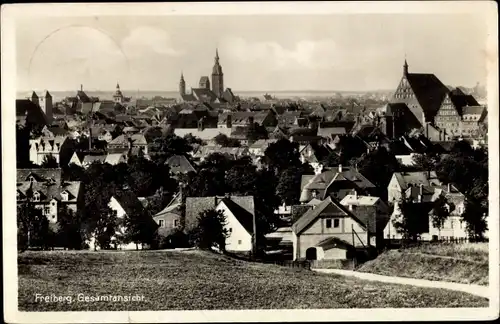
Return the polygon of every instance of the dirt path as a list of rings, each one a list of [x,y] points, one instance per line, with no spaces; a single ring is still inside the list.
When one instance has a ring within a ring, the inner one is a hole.
[[[450,282],[439,281],[435,281],[420,279],[386,276],[369,273],[358,272],[349,270],[331,269],[313,269],[313,271],[330,274],[335,274],[347,276],[352,276],[360,279],[398,284],[412,285],[415,286],[431,288],[438,288],[451,290],[464,292],[489,299],[491,294],[489,286],[484,286],[468,284],[462,284]]]

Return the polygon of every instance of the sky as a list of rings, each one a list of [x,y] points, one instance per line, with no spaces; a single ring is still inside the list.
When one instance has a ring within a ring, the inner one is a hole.
[[[401,77],[405,55],[411,72],[434,73],[447,85],[472,87],[478,82],[486,84],[486,58],[487,24],[482,16],[470,14],[332,14],[328,15],[180,16],[127,16],[62,17],[19,19],[16,24],[17,91],[36,90],[49,90],[54,91],[79,89],[81,84],[88,90],[114,90],[118,81],[123,90],[153,90],[176,91],[182,71],[188,87],[197,87],[200,77],[211,74],[217,47],[224,74],[224,86],[235,91],[286,91],[317,90],[362,91],[395,89]]]

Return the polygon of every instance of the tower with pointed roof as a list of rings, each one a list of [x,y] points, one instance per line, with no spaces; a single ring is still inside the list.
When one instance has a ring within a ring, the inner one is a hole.
[[[31,96],[30,100],[37,105],[39,105],[39,98],[35,91],[33,91]]]
[[[213,67],[212,76],[212,92],[219,98],[221,98],[223,94],[224,89],[223,80],[223,75],[222,68],[219,62],[218,48],[217,50],[216,48],[215,62]]]
[[[179,93],[181,96],[182,97],[186,95],[186,84],[184,79],[183,72],[181,72],[181,75],[179,85]]]
[[[115,103],[120,103],[120,105],[123,101],[124,97],[120,89],[119,83],[117,83],[116,88],[115,95],[114,93],[113,98]]]
[[[406,58],[405,59],[403,69],[404,75],[407,76],[408,74],[408,66]]]

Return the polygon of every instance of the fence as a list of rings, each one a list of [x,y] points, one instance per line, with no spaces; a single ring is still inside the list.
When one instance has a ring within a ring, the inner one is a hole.
[[[348,259],[344,260],[317,260],[311,261],[311,268],[324,269],[341,269],[352,270],[356,268],[360,263],[355,259]]]
[[[264,261],[264,263],[269,263],[273,264],[287,267],[291,268],[300,269],[310,270],[311,268],[311,262],[306,260],[304,261],[280,260],[282,261]]]

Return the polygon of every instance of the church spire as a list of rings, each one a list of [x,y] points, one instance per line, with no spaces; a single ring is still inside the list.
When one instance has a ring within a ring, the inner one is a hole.
[[[406,59],[406,55],[405,54],[405,59],[403,69],[404,67],[404,74],[405,76],[408,75],[408,64]]]
[[[216,48],[215,63],[218,64],[219,64],[219,61],[218,48]]]

